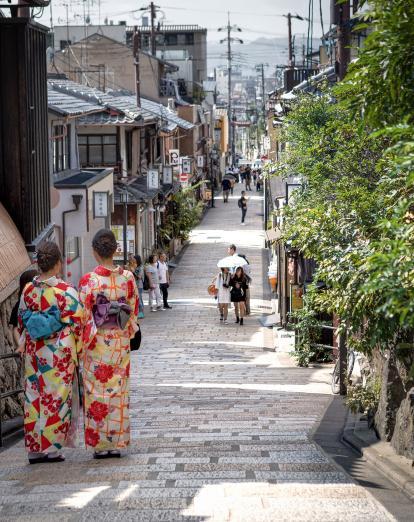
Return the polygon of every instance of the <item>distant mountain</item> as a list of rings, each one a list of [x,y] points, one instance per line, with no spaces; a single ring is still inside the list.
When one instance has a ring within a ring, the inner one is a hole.
[[[244,74],[251,74],[255,66],[260,63],[268,63],[267,74],[271,74],[270,70],[274,70],[276,65],[286,65],[288,61],[288,42],[287,38],[280,37],[274,38],[267,38],[261,37],[245,44],[233,44],[232,49],[234,61],[234,66],[239,65],[243,70]],[[214,42],[208,42],[207,53],[209,73],[213,71],[215,67],[226,66],[227,62],[226,57],[227,45]],[[306,53],[306,38],[296,36],[294,46],[296,57],[296,64],[302,64],[304,50]],[[317,39],[313,39],[313,50],[316,51],[320,47],[321,41]]]

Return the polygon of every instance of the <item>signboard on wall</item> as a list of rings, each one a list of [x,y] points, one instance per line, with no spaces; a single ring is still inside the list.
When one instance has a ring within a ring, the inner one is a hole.
[[[303,288],[299,285],[291,285],[290,288],[290,311],[293,312],[296,310],[299,310],[303,308]]]
[[[179,149],[170,149],[169,152],[169,162],[171,166],[174,166],[179,165]]]
[[[170,166],[164,166],[163,169],[163,184],[172,184],[173,182],[173,168]]]
[[[204,166],[204,157],[202,154],[201,156],[197,156],[197,167],[199,168],[203,168]]]
[[[159,188],[159,171],[155,169],[152,169],[148,171],[147,180],[147,187],[149,190],[153,189],[158,190]]]
[[[124,260],[124,252],[123,229],[123,225],[112,225],[111,229],[114,234],[117,241],[117,249],[115,253],[114,259],[119,260]],[[135,254],[135,225],[127,225],[127,253]]]
[[[191,174],[191,160],[188,158],[181,158],[181,172],[185,174]]]
[[[189,178],[189,174],[184,173],[180,173],[179,178],[179,180],[182,186],[188,186]]]
[[[108,217],[109,207],[109,192],[97,192],[93,191],[93,200],[94,218],[104,218]]]

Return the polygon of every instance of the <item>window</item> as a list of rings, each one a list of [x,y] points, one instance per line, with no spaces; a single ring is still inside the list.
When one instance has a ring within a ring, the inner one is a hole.
[[[188,45],[194,45],[194,34],[192,33],[186,33],[185,36],[185,44]]]
[[[177,44],[177,34],[165,34],[164,39],[166,47],[167,46],[176,46]]]
[[[66,256],[68,260],[69,258],[72,262],[78,258],[80,254],[80,244],[79,237],[68,237],[66,240]]]
[[[70,40],[60,40],[60,49],[61,51],[65,49],[72,44],[72,41]]]
[[[114,165],[117,161],[117,136],[115,135],[79,135],[78,137],[80,162],[82,167],[101,165]]]
[[[54,125],[52,128],[52,136],[53,158],[53,172],[55,173],[60,172],[69,168],[69,157],[70,143],[69,145],[70,137],[70,126],[58,125]]]

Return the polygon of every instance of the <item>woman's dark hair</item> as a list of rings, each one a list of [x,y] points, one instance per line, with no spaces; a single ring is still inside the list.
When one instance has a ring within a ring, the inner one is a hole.
[[[138,267],[142,265],[142,260],[140,255],[135,255],[134,258],[137,263],[137,265]]]
[[[111,230],[107,229],[100,229],[95,235],[92,241],[92,246],[94,251],[103,259],[107,259],[112,258],[117,249],[117,242],[115,236]]]
[[[37,250],[37,263],[40,270],[44,273],[49,271],[56,266],[57,262],[62,261],[62,255],[59,248],[57,244],[51,241],[43,241],[39,246]]]
[[[241,276],[244,277],[245,275],[245,273],[243,267],[240,267],[240,266],[236,268],[235,275],[237,274],[238,270],[241,270]]]
[[[156,256],[157,255],[153,254],[148,257],[148,262],[149,264],[153,264],[154,262],[154,260]]]
[[[19,298],[20,298],[26,285],[33,280],[34,277],[39,274],[38,270],[34,269],[29,269],[22,273],[20,277],[19,284]]]

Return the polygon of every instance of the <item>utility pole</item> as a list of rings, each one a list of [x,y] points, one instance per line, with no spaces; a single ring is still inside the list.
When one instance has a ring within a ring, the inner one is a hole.
[[[154,2],[151,2],[150,5],[151,26],[151,53],[154,57],[156,54],[156,38],[155,27],[156,11],[156,7],[159,7],[154,5]]]
[[[159,6],[154,4],[155,3],[151,1],[149,5],[145,7],[140,8],[139,11],[149,11],[150,13],[151,22],[150,35],[150,50],[152,55],[155,56],[156,54],[156,33],[155,22],[157,14],[157,10],[159,9]]]
[[[333,14],[336,19],[338,40],[338,63],[337,72],[340,81],[345,77],[350,60],[350,16],[351,12],[350,7],[350,0],[340,3],[336,0],[331,0],[334,4]]]
[[[261,80],[262,102],[262,116],[264,128],[264,133],[267,137],[266,112],[265,89],[265,81],[264,68],[268,66],[268,64],[266,63],[262,63],[256,66],[256,70],[260,72],[261,74]]]
[[[222,27],[217,30],[220,31],[227,31],[227,37],[219,41],[221,43],[227,42],[228,85],[228,138],[231,154],[231,159],[230,163],[233,163],[235,158],[235,147],[234,134],[233,121],[232,98],[232,62],[231,45],[233,42],[237,42],[243,44],[243,40],[231,36],[232,31],[236,31],[241,32],[241,29],[236,25],[231,26],[230,21],[230,14],[228,11],[228,23],[226,27]]]
[[[140,34],[136,25],[134,29],[133,42],[134,55],[135,75],[136,93],[136,97],[137,107],[140,108],[141,106],[140,83],[140,49],[139,51],[140,45]]]
[[[287,17],[288,25],[288,67],[290,68],[294,67],[293,52],[292,30],[292,19],[296,19],[302,21],[307,19],[297,14],[293,15],[290,13],[286,14],[288,15],[283,15],[286,19]]]

